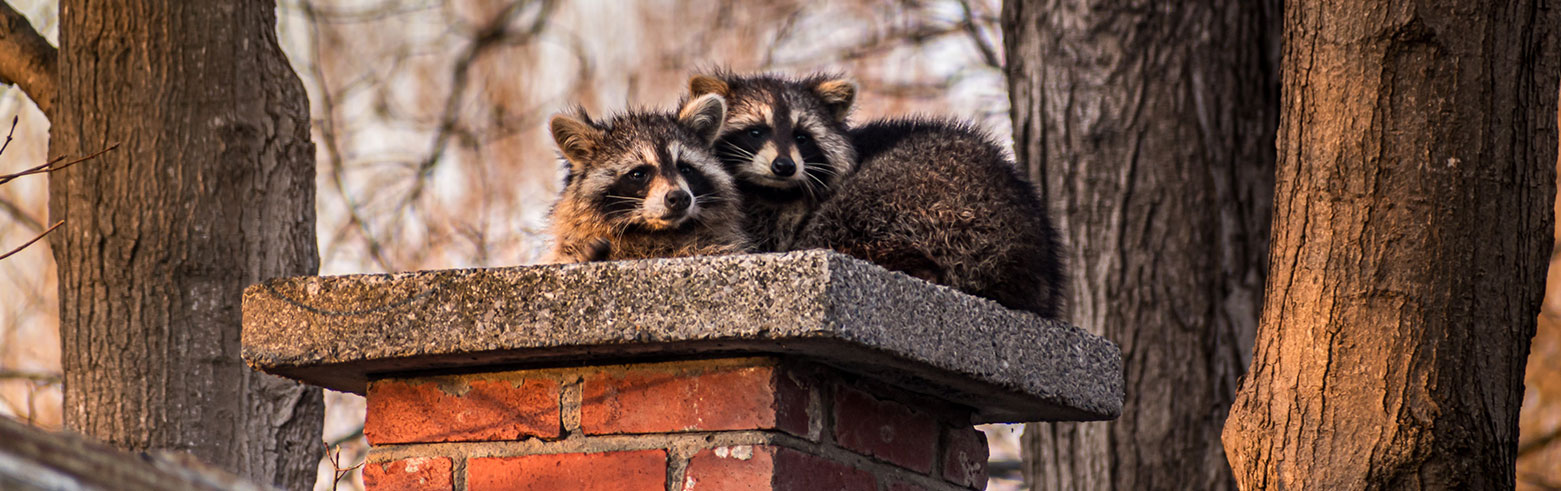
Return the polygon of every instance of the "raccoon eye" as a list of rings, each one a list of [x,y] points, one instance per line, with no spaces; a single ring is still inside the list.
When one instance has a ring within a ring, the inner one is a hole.
[[[761,128],[752,128],[747,131],[748,136],[755,138],[759,138],[764,136],[765,130]]]
[[[807,134],[800,133],[795,135],[794,139],[799,143],[804,143],[808,142],[810,138]]]
[[[627,174],[627,176],[630,180],[638,182],[643,181],[648,177],[648,172],[643,169],[634,169]]]
[[[679,162],[677,166],[678,171],[684,175],[690,175],[694,173],[694,169],[686,163]]]

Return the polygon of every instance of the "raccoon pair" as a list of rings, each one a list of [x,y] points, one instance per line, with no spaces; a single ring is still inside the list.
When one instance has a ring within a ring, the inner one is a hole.
[[[1043,203],[996,143],[969,124],[937,119],[894,119],[847,125],[857,91],[851,81],[829,76],[794,78],[721,73],[693,77],[689,96],[677,114],[632,113],[597,124],[582,114],[554,117],[552,132],[571,167],[564,194],[554,209],[555,260],[574,261],[829,248],[920,278],[994,300],[1006,306],[1054,318],[1061,298],[1061,267],[1056,236]]]

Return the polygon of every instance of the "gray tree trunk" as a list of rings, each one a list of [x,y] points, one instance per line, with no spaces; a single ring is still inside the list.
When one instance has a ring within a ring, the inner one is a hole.
[[[1017,157],[1046,194],[1064,238],[1070,279],[1064,317],[1083,328],[1117,342],[1123,350],[1127,393],[1122,418],[1106,423],[1029,425],[1025,432],[1026,473],[1035,489],[1231,489],[1235,485],[1219,441],[1220,428],[1247,362],[1261,304],[1273,186],[1274,138],[1278,107],[1278,1],[1208,0],[1169,2],[1131,0],[1015,1],[1006,2],[1002,13]]]
[[[65,0],[61,2],[58,90],[51,122],[50,156],[79,156],[119,143],[117,150],[50,176],[50,214],[67,225],[50,236],[58,268],[67,427],[111,444],[132,450],[165,449],[185,451],[254,480],[296,490],[311,487],[321,451],[322,391],[253,372],[240,359],[240,296],[245,285],[270,277],[316,273],[318,264],[314,226],[314,151],[309,139],[308,103],[302,86],[277,46],[273,1]]]
[[[1324,0],[1295,0],[1286,5],[1282,113],[1272,259],[1265,306],[1251,366],[1222,436],[1238,482],[1246,489],[1500,489],[1513,487],[1524,367],[1542,298],[1552,230],[1556,148],[1556,95],[1561,56],[1557,49],[1561,5],[1545,1],[1408,0],[1389,3]]]

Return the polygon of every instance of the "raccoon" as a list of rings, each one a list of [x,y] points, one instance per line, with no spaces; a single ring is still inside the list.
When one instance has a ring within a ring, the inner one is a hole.
[[[856,156],[846,133],[845,121],[851,109],[856,89],[851,81],[832,76],[820,75],[797,79],[771,75],[740,76],[723,72],[696,76],[690,80],[690,98],[713,94],[723,96],[729,105],[726,123],[716,144],[716,153],[736,181],[744,201],[743,209],[747,219],[746,231],[758,252],[787,251],[800,225],[813,209],[829,198],[839,181],[855,168]]]
[[[860,161],[855,171],[835,188],[834,197],[822,203],[799,232],[792,248],[830,248],[898,271],[996,301],[1008,307],[1052,318],[1057,315],[1062,296],[1063,272],[1058,235],[1051,224],[1045,204],[1003,149],[982,131],[962,122],[923,118],[872,121],[849,131]]]
[[[719,95],[708,95],[689,100],[676,115],[657,112],[631,112],[596,123],[581,109],[572,115],[556,114],[550,121],[550,131],[569,167],[564,190],[551,212],[550,225],[556,241],[547,261],[553,263],[739,253],[748,249],[736,185],[711,150],[726,116],[726,105]]]

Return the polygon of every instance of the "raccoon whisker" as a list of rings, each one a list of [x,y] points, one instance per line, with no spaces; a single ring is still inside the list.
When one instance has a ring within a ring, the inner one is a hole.
[[[813,180],[812,176],[807,176],[810,178],[800,181],[801,188],[811,201],[817,201],[818,197],[813,188]]]
[[[722,142],[720,148],[723,149],[740,151],[745,152],[749,151],[733,143],[729,142]]]
[[[832,176],[837,176],[839,172],[829,167],[825,162],[803,162],[806,166],[807,172],[812,173],[816,172]]]
[[[723,146],[718,148],[718,153],[721,153],[746,159],[750,159],[756,156],[756,152],[750,151],[731,143],[723,143]]]
[[[808,180],[818,184],[818,185],[822,187],[826,185],[825,184],[822,177],[812,172],[805,172],[804,175]]]
[[[747,152],[747,150],[739,146],[734,143],[723,141],[721,144],[723,148],[735,149],[739,151]]]
[[[807,180],[817,185],[819,191],[822,191],[826,186],[822,179],[812,175],[808,175]],[[816,192],[815,191],[814,196],[815,200],[820,193]],[[811,185],[808,187],[812,187]]]
[[[821,177],[811,174],[806,174],[807,180],[816,183],[818,187],[818,191],[814,198],[816,200],[826,198],[828,197],[830,190],[828,186]]]
[[[717,157],[722,159],[739,160],[750,160],[756,156],[750,153],[748,154],[744,154],[726,151],[718,152]]]

